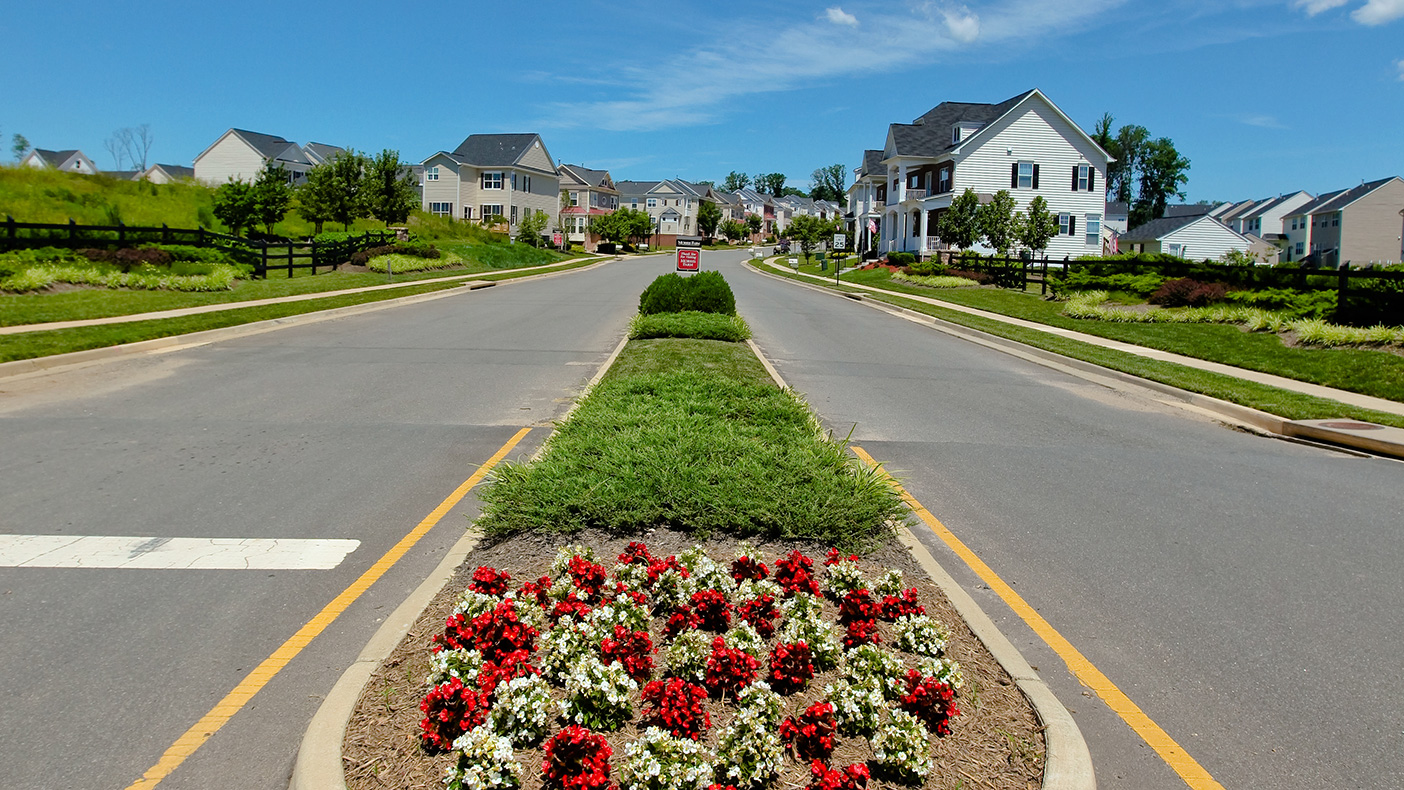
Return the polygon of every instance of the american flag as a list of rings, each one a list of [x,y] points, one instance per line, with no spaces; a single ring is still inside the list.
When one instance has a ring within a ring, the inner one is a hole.
[[[867,222],[867,228],[869,233],[876,233],[878,230],[875,220],[870,218]]]

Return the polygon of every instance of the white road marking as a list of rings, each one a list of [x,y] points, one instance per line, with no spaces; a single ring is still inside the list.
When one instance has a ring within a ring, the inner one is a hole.
[[[228,570],[324,570],[336,568],[361,542],[357,540],[341,539],[200,538],[39,535],[0,535],[0,567],[63,568]]]

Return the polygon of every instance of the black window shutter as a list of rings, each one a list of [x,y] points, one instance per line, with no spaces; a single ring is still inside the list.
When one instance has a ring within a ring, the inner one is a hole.
[[[1073,165],[1072,170],[1072,191],[1077,191],[1078,187],[1079,165]]]
[[[1069,217],[1069,235],[1076,235],[1077,231],[1076,216],[1071,214]]]
[[[1039,188],[1039,166],[1036,162],[1033,166],[1032,184],[1032,188],[1036,190]]]
[[[1094,167],[1089,167],[1089,176],[1088,187],[1089,191],[1095,190],[1095,181],[1097,172]]]
[[[1018,188],[1018,171],[1019,167],[1017,162],[1011,165],[1011,189],[1015,189]]]

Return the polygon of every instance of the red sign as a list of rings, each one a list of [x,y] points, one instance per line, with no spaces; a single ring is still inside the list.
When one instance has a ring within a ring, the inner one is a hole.
[[[677,270],[691,272],[699,271],[700,267],[700,249],[693,249],[679,248],[677,251]]]
[[[562,244],[563,238],[562,234],[558,232],[553,234],[553,245],[559,246]]]

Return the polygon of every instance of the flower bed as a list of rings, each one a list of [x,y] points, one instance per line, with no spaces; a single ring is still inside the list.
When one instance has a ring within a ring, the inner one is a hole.
[[[955,780],[992,773],[979,787],[1036,787],[1042,746],[1028,706],[979,648],[971,665],[951,633],[965,634],[945,603],[899,548],[882,556],[901,568],[879,567],[871,558],[821,565],[822,553],[776,544],[759,549],[723,540],[681,551],[679,535],[664,532],[665,540],[625,546],[617,540],[564,548],[552,559],[539,548],[533,563],[465,566],[460,594],[438,601],[437,635],[422,631],[403,645],[367,690],[347,737],[348,785],[354,789],[414,784],[381,774],[388,752],[396,777],[432,777],[454,788],[633,788],[693,790],[758,787],[952,786]],[[843,647],[844,621],[865,623],[875,639]],[[884,602],[888,597],[925,610],[884,618]],[[697,620],[670,637],[665,627],[682,610]],[[412,693],[426,707],[410,720],[402,700]],[[392,696],[396,699],[393,734],[383,727]],[[983,741],[973,764],[964,756],[971,740]],[[763,637],[742,612],[771,627]],[[1026,733],[1012,742],[995,732]]]

